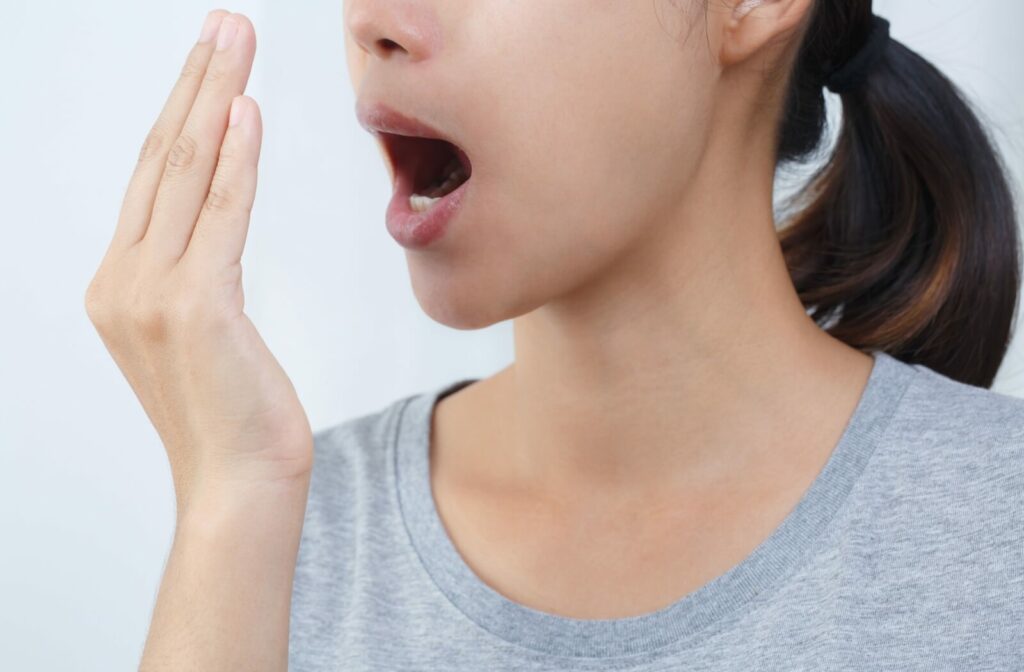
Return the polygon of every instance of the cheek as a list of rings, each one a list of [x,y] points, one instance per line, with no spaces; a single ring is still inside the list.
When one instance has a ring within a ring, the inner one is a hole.
[[[487,206],[479,210],[502,235],[503,250],[520,255],[520,264],[579,275],[611,262],[618,255],[645,240],[653,227],[665,225],[701,155],[706,126],[694,110],[688,111],[675,99],[646,95],[624,84],[605,98],[620,97],[600,108],[587,92],[563,91],[545,104],[544,110],[583,109],[575,121],[567,121],[556,113],[524,109],[502,135],[505,146],[489,156],[501,156],[502,160],[481,173],[480,195]]]
[[[638,39],[621,49],[593,48],[593,44],[559,39],[531,42],[536,33],[509,30],[519,41],[507,45],[501,37],[465,70],[453,104],[462,111],[461,122],[474,154],[474,191],[465,215],[445,254],[409,257],[417,295],[428,314],[446,324],[470,328],[520,315],[582,284],[648,238],[652,227],[666,225],[673,205],[697,163],[707,134],[707,102],[693,92],[708,91],[710,83],[678,66],[678,46],[644,48],[654,40]]]
[[[703,82],[700,69],[679,66],[687,57],[677,47],[583,52],[584,45],[577,45],[577,53],[544,63],[528,61],[515,66],[519,77],[528,77],[521,69],[530,69],[529,86],[490,90],[492,105],[492,144],[482,156],[487,162],[487,195],[494,210],[510,214],[521,231],[543,226],[550,240],[564,240],[568,244],[615,247],[638,235],[669,207],[698,163],[707,136],[709,99],[710,82]]]

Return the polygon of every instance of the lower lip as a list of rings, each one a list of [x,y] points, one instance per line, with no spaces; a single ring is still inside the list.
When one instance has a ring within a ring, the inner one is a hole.
[[[399,174],[386,214],[386,224],[389,234],[403,247],[409,249],[422,249],[441,237],[459,209],[471,179],[467,179],[459,187],[436,202],[427,211],[419,212],[413,211],[408,201],[412,191],[412,184],[407,176]]]

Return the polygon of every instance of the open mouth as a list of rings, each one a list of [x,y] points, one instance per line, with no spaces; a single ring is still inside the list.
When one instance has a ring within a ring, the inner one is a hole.
[[[395,172],[396,184],[399,188],[405,187],[409,192],[409,206],[415,212],[423,212],[468,181],[472,173],[472,166],[466,153],[452,143],[442,139],[406,136],[390,133],[381,133]]]

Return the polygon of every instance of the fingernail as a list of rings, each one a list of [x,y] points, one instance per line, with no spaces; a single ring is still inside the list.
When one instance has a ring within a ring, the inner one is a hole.
[[[210,42],[217,34],[220,25],[223,18],[222,14],[214,12],[210,12],[207,16],[202,27],[199,42],[204,43]]]
[[[235,127],[240,121],[242,116],[243,108],[241,101],[241,97],[235,97],[232,102],[230,109],[229,122],[229,127]]]
[[[219,29],[216,50],[224,50],[230,47],[234,41],[238,28],[238,21],[230,17],[226,17],[222,22]]]

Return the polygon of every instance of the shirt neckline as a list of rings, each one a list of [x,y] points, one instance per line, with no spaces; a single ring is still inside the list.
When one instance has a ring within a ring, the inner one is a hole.
[[[438,400],[480,379],[463,378],[409,397],[401,407],[389,449],[400,510],[410,541],[423,566],[437,588],[460,611],[479,626],[506,641],[542,653],[559,656],[605,658],[648,653],[691,636],[779,584],[813,544],[840,507],[879,442],[915,372],[914,367],[882,351],[872,351],[873,367],[858,403],[829,459],[790,514],[744,559],[723,574],[660,610],[617,619],[577,619],[540,611],[514,601],[497,592],[476,575],[456,549],[439,516],[429,480],[429,440],[433,410]]]

